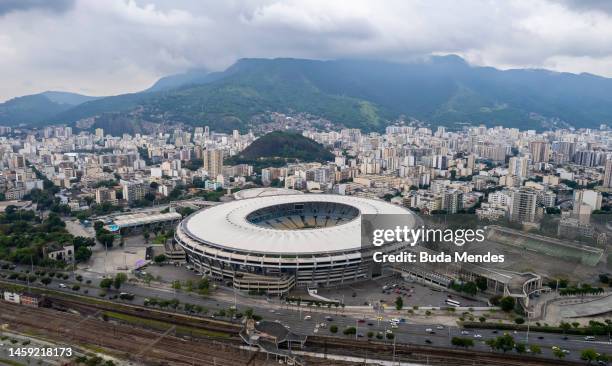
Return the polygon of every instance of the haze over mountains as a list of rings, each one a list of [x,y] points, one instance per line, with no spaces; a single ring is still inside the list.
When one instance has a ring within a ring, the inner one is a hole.
[[[544,70],[520,69],[504,71],[488,67],[473,67],[457,56],[440,56],[413,63],[394,63],[382,61],[347,60],[323,61],[296,59],[241,59],[223,72],[208,73],[204,70],[196,70],[163,78],[143,92],[100,98],[95,98],[69,93],[50,92],[17,98],[0,104],[0,124],[8,125],[25,124],[73,123],[82,118],[102,116],[99,120],[128,119],[136,123],[144,121],[163,123],[179,122],[196,125],[208,125],[215,130],[245,128],[253,116],[269,111],[288,112],[307,112],[346,126],[378,131],[398,118],[416,119],[434,126],[441,124],[454,128],[466,123],[535,129],[562,127],[595,127],[612,120],[612,79],[586,74],[561,73]]]

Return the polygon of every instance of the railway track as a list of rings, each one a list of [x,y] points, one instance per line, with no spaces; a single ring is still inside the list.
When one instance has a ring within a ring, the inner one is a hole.
[[[126,304],[113,303],[100,301],[90,302],[83,301],[50,295],[46,296],[51,306],[59,310],[65,310],[69,309],[77,311],[82,314],[91,314],[97,311],[109,311],[151,320],[166,322],[178,325],[225,333],[237,336],[241,328],[239,325],[228,322],[176,313]]]
[[[93,302],[86,299],[60,297],[47,295],[52,305],[63,310],[76,310],[79,314],[87,316],[104,311],[110,311],[141,318],[194,328],[226,333],[231,337],[222,340],[206,339],[208,337],[192,337],[190,341],[202,346],[208,342],[208,346],[237,348],[242,343],[237,334],[240,329],[239,325],[213,319],[208,319],[131,305],[97,301]],[[456,366],[473,365],[512,366],[516,365],[529,366],[541,366],[582,365],[575,362],[509,354],[493,353],[469,350],[453,349],[415,345],[395,344],[396,360],[434,365]],[[318,336],[310,336],[306,344],[307,350],[313,352],[351,356],[385,359],[391,359],[393,355],[393,345],[383,342],[355,340]],[[154,347],[148,356],[153,356],[157,359],[163,359],[181,364],[190,363],[202,354],[183,347],[185,339],[177,337],[167,337],[163,343],[163,347]],[[141,337],[147,333],[146,344],[153,337],[159,337],[159,330],[154,331],[132,326],[121,326],[127,337]],[[97,329],[103,328],[106,335],[110,330],[106,321],[96,325]],[[249,353],[243,361],[233,363],[233,365],[247,364],[249,359],[253,354]],[[212,361],[217,365],[223,365],[222,361]],[[112,325],[113,332],[119,326]],[[175,353],[173,347],[182,352]],[[250,364],[255,365],[256,357]],[[78,315],[68,314],[70,316],[78,317]],[[329,360],[325,364],[330,365]]]
[[[234,345],[223,342],[207,340],[187,340],[170,335],[160,338],[160,333],[119,324],[115,324],[99,320],[95,318],[84,318],[80,315],[48,309],[34,308],[27,308],[17,305],[1,303],[0,321],[9,325],[9,329],[23,333],[35,335],[69,344],[75,344],[85,348],[101,349],[118,357],[149,365],[200,365],[233,366],[246,364],[252,355],[252,352],[240,349]],[[251,365],[264,365],[268,364],[261,356],[252,361]],[[138,355],[142,350],[147,348],[156,341],[155,345],[144,354]]]
[[[356,341],[352,340],[318,336],[319,337],[309,337],[307,344],[309,351],[315,351],[325,353],[331,353],[357,357],[387,359],[391,359],[395,353],[395,360],[433,365],[456,366],[480,365],[495,366],[574,366],[583,364],[578,362],[540,358],[520,355],[483,352],[470,350],[452,349],[401,344],[396,344],[394,353],[392,344],[380,342],[366,341]]]

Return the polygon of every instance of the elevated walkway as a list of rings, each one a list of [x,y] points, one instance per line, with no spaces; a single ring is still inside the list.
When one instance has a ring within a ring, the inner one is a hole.
[[[245,327],[239,333],[244,342],[251,346],[256,347],[262,352],[266,353],[267,358],[271,355],[278,359],[279,357],[284,360],[287,364],[302,365],[306,365],[303,360],[291,352],[292,345],[297,343],[301,349],[306,341],[306,336],[294,333],[280,323],[265,321],[255,322],[251,319],[246,322]],[[289,349],[280,348],[281,345],[286,345]]]

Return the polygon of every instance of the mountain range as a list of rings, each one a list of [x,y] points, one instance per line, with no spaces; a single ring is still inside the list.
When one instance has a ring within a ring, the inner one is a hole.
[[[246,129],[254,116],[271,111],[284,112],[304,112],[325,118],[348,127],[357,127],[366,130],[380,130],[397,119],[416,120],[432,125],[443,125],[452,128],[468,124],[500,125],[525,129],[537,129],[567,127],[593,127],[612,121],[612,79],[589,74],[560,73],[541,69],[518,69],[504,70],[470,65],[457,55],[430,57],[407,63],[366,60],[340,60],[326,61],[282,58],[276,59],[241,59],[222,72],[195,70],[162,78],[150,88],[141,92],[98,98],[69,93],[49,92],[16,98],[0,104],[0,124],[11,125],[22,123],[38,126],[51,123],[73,123],[83,118],[97,117],[97,126],[104,127],[118,120],[129,129],[124,121],[163,123],[179,122],[194,125],[208,125],[215,130]]]
[[[0,104],[0,123],[10,125],[16,125],[21,123],[30,124],[39,124],[52,121],[55,116],[60,113],[68,110],[80,104],[98,99],[97,97],[92,97],[74,93],[54,91],[47,91],[37,94],[17,97]]]

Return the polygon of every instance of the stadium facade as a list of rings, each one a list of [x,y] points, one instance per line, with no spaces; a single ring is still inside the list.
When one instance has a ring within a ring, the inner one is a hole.
[[[184,219],[175,230],[175,239],[184,249],[187,254],[187,259],[199,271],[214,278],[232,282],[234,288],[243,291],[265,292],[269,294],[283,294],[295,287],[327,287],[368,279],[381,274],[384,268],[372,261],[372,252],[375,248],[361,245],[361,214],[390,214],[406,216],[406,225],[414,226],[415,217],[410,211],[383,201],[357,197],[321,194],[285,194],[281,195],[258,195],[254,197],[232,201],[199,211]],[[381,247],[375,249],[389,253],[401,250],[406,243],[398,243]]]

